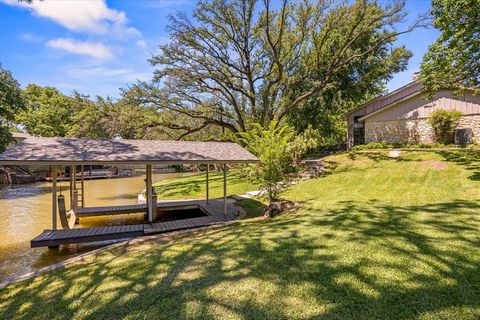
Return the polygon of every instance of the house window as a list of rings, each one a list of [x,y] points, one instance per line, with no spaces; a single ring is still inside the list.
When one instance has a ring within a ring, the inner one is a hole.
[[[364,123],[359,120],[359,119],[364,116],[355,116],[354,119],[354,127],[357,128],[362,128],[364,127]]]
[[[364,123],[358,120],[363,116],[355,116],[354,119],[354,123],[353,140],[353,144],[356,145],[365,144],[365,132]]]

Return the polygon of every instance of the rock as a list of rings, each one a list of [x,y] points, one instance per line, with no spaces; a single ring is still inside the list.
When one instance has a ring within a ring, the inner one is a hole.
[[[262,195],[266,192],[259,190],[255,190],[257,191],[252,191],[246,192],[246,195],[251,196],[249,197],[254,197],[260,195]]]
[[[265,217],[272,217],[284,212],[289,211],[297,207],[297,206],[294,202],[285,200],[286,201],[276,201],[271,203],[265,213]]]
[[[310,159],[305,159],[300,162],[304,167],[303,171],[299,173],[299,177],[308,179],[320,175],[324,169],[324,163],[322,159],[318,158],[308,158]]]

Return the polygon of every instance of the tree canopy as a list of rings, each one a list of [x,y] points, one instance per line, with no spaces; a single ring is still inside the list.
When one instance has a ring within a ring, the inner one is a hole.
[[[256,122],[265,127],[274,119],[281,121],[311,102],[309,114],[323,110],[314,108],[319,99],[328,104],[336,102],[328,96],[336,88],[359,88],[354,92],[361,92],[366,87],[372,93],[378,91],[382,83],[394,73],[403,69],[411,53],[403,47],[393,47],[393,43],[399,34],[409,32],[423,24],[422,18],[404,30],[398,30],[397,25],[406,15],[403,2],[381,5],[376,1],[358,0],[353,3],[341,3],[321,0],[292,2],[284,0],[274,9],[269,0],[214,0],[199,2],[191,18],[182,12],[171,16],[169,27],[171,42],[160,47],[161,53],[151,58],[151,63],[158,68],[151,83],[139,83],[132,89],[137,91],[143,103],[190,118],[190,124],[179,126],[174,123],[163,122],[164,126],[181,130],[181,137],[196,132],[210,125],[221,126],[234,133],[245,132]],[[358,100],[359,94],[351,94]]]
[[[43,87],[30,83],[21,95],[25,98],[26,108],[15,115],[15,120],[24,130],[30,134],[39,136],[54,137],[118,138],[129,139],[174,139],[170,129],[157,126],[158,119],[167,116],[158,112],[154,108],[138,105],[135,99],[130,98],[131,94],[127,89],[119,99],[97,97],[93,99],[76,91],[69,96],[62,93],[55,88],[47,86]]]
[[[25,129],[30,134],[47,137],[65,137],[72,124],[71,116],[75,111],[74,105],[72,105],[70,98],[59,91],[55,88],[47,86],[43,87],[33,84],[29,84],[23,92],[26,102],[26,109],[16,115],[16,119]]]
[[[9,143],[13,141],[12,136],[9,129],[15,118],[15,114],[25,108],[25,102],[19,83],[15,80],[10,72],[0,67],[0,152],[2,152]]]
[[[439,29],[441,33],[439,37],[429,48],[429,50],[424,57],[421,67],[421,79],[427,90],[431,93],[443,88],[458,90],[462,90],[466,88],[473,88],[480,93],[480,6],[478,0],[432,0],[432,6],[433,24],[435,28]]]

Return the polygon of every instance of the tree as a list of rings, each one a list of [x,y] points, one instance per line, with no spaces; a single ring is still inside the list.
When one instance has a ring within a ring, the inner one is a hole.
[[[316,148],[318,140],[318,133],[310,127],[302,134],[296,135],[294,129],[286,124],[278,124],[275,120],[269,123],[268,128],[264,128],[259,124],[254,124],[249,131],[239,133],[243,142],[249,150],[259,158],[259,163],[248,166],[246,171],[248,176],[251,180],[260,184],[267,192],[269,203],[279,198],[280,193],[287,182],[289,175],[299,169],[299,160],[309,151]]]
[[[273,9],[269,0],[244,0],[240,1],[226,0],[199,1],[191,19],[181,12],[171,17],[169,27],[171,42],[160,47],[161,53],[150,60],[157,69],[152,83],[139,82],[133,89],[138,92],[142,102],[193,119],[189,125],[178,127],[183,136],[199,131],[210,125],[220,126],[236,134],[247,131],[255,122],[266,128],[273,119],[281,120],[296,111],[306,102],[317,98],[336,85],[345,73],[352,77],[371,61],[377,63],[384,57],[397,62],[387,63],[388,73],[396,70],[410,54],[403,48],[392,48],[392,43],[399,34],[411,31],[424,23],[421,18],[406,30],[396,31],[396,25],[405,17],[404,2],[395,2],[391,5],[381,6],[376,1],[358,0],[351,4],[318,0],[314,1],[282,1],[278,9]],[[375,72],[361,72],[375,79]],[[385,78],[385,72],[380,72],[380,79]],[[381,59],[374,59],[381,52]],[[164,122],[167,127],[173,124]]]
[[[437,40],[431,45],[421,64],[421,79],[427,90],[431,94],[443,88],[454,90],[458,92],[466,88],[473,88],[480,93],[480,6],[477,0],[432,0],[432,12],[434,18],[433,23],[434,27],[440,30],[441,34]]]
[[[376,48],[367,58],[355,60],[336,74],[329,85],[319,94],[301,104],[288,115],[288,120],[300,132],[311,126],[319,130],[323,139],[323,144],[327,146],[334,146],[344,141],[346,134],[346,125],[343,118],[343,114],[374,97],[386,92],[386,82],[392,78],[393,74],[405,70],[412,53],[404,47],[390,48],[390,44],[385,44]],[[297,96],[323,78],[325,71],[320,68],[311,68],[316,52],[308,52],[301,68],[295,71],[294,77],[298,80],[288,87],[285,96],[290,101],[294,101]],[[362,39],[358,39],[355,50],[365,50],[378,34],[379,30],[372,29],[362,35]],[[346,15],[342,33],[346,33],[353,20]],[[333,51],[327,46],[335,46],[335,43],[324,44],[326,52]],[[311,50],[317,50],[313,46]]]
[[[250,166],[249,177],[260,184],[267,192],[269,203],[277,199],[282,188],[282,184],[287,178],[286,173],[289,171],[292,164],[292,158],[288,151],[291,142],[295,134],[294,130],[288,126],[277,126],[275,120],[269,124],[269,126],[265,129],[259,124],[254,125],[252,129],[241,134],[243,141],[248,149],[259,158],[259,164]]]
[[[138,105],[130,98],[128,93],[124,93],[123,97],[119,99],[97,97],[94,101],[88,97],[76,92],[72,98],[76,111],[72,116],[72,125],[66,136],[73,137],[100,138],[144,139],[165,139],[170,137],[163,128],[159,128],[153,125],[157,120],[160,115],[154,109]]]
[[[99,98],[97,103],[99,108],[103,111],[104,115],[99,124],[100,124],[109,137],[114,138],[119,137],[125,139],[142,139],[159,137],[151,130],[157,128],[152,128],[151,123],[157,120],[158,115],[155,110],[132,103],[127,99],[120,99],[116,101],[112,101],[111,99],[105,99]],[[158,135],[159,131],[160,130],[156,130]]]
[[[22,125],[28,133],[39,136],[50,137],[64,137],[67,133],[73,124],[72,116],[75,112],[75,108],[71,98],[63,94],[56,89],[48,86],[43,87],[33,84],[29,84],[23,92],[26,103],[26,109],[16,115],[16,121]]]
[[[15,118],[15,113],[25,108],[25,102],[20,87],[19,83],[15,80],[10,72],[0,67],[0,152],[3,152],[9,143],[13,142],[13,139],[9,129]]]
[[[100,98],[95,101],[91,100],[89,96],[82,95],[78,92],[74,92],[72,99],[73,103],[76,107],[76,112],[71,117],[71,125],[66,135],[70,137],[85,138],[111,138],[103,126],[104,119],[106,116],[106,112],[101,107],[102,104],[99,103]]]

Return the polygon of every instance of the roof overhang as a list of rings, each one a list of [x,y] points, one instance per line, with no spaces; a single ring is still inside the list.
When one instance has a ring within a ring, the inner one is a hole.
[[[365,115],[358,119],[359,121],[363,121],[368,118],[372,116],[387,110],[395,106],[400,103],[409,99],[422,93],[422,91],[416,91],[408,95],[403,97],[391,103],[386,106],[375,111]]]
[[[346,120],[349,115],[357,111],[362,108],[366,107],[371,104],[381,100],[387,99],[387,98],[413,86],[419,84],[420,82],[419,80],[415,80],[411,82],[399,88],[398,88],[391,92],[385,95],[379,96],[370,100],[367,102],[352,110],[348,112],[343,115],[343,119],[345,119]],[[376,111],[382,110],[386,107],[383,107]]]
[[[237,144],[229,142],[168,141],[160,140],[125,140],[66,138],[49,138],[31,137],[11,147],[0,155],[0,165],[87,165],[154,164],[180,164],[235,163],[251,163],[258,162],[258,158]]]

